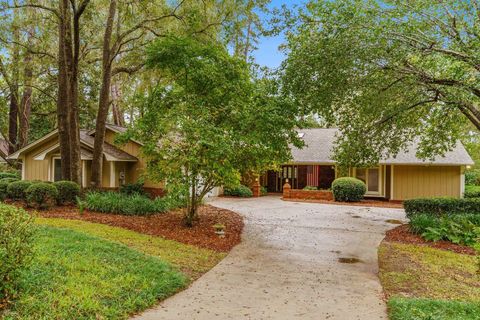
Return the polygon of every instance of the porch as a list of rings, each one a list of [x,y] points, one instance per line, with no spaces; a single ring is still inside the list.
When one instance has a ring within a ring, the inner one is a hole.
[[[339,176],[337,166],[329,164],[299,165],[291,164],[293,165],[283,165],[279,171],[270,170],[261,177],[261,185],[266,188],[268,192],[275,193],[283,193],[283,187],[288,180],[292,190],[300,190],[306,187],[312,187],[318,190],[326,190],[330,189],[334,180]],[[365,182],[367,189],[366,197],[377,197],[389,199],[391,192],[391,165],[380,165],[376,167],[366,168],[352,168],[348,170],[348,176],[355,177]]]

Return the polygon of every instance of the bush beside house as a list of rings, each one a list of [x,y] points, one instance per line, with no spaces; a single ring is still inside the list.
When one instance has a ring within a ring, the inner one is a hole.
[[[13,200],[26,200],[26,191],[34,182],[30,181],[22,180],[18,181],[15,181],[10,183],[7,188],[7,192],[8,198],[12,199]]]
[[[81,190],[80,186],[76,183],[71,181],[58,181],[53,184],[54,186],[58,191],[57,201],[59,205],[60,204],[75,203],[78,196],[79,198],[81,191]]]
[[[35,183],[30,185],[25,191],[27,204],[32,207],[39,209],[47,209],[51,207],[56,203],[59,196],[59,192],[56,186],[52,184],[41,182]]]
[[[246,198],[251,197],[253,197],[253,193],[250,188],[247,187],[243,185],[236,185],[238,186],[229,187],[225,187],[224,190],[224,195],[229,196],[242,197]]]
[[[365,183],[358,179],[350,177],[341,177],[343,178],[338,178],[333,181],[332,186],[332,190],[335,201],[352,202],[360,201],[363,199],[367,189]]]
[[[173,195],[168,195],[161,198],[157,198],[153,200],[144,195],[138,194],[134,194],[128,195],[115,192],[97,192],[93,191],[86,194],[84,203],[86,208],[92,211],[128,215],[137,215],[142,216],[165,212],[178,207],[182,206],[182,199]]]

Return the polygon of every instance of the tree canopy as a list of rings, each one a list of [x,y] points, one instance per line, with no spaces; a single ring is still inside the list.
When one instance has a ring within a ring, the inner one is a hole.
[[[148,160],[148,171],[150,176],[167,183],[167,188],[187,189],[189,194],[187,223],[192,224],[197,208],[206,194],[216,186],[239,184],[241,173],[247,170],[262,170],[288,160],[290,156],[289,143],[300,144],[295,131],[296,118],[289,115],[289,105],[280,101],[273,103],[267,100],[275,100],[272,83],[253,83],[245,60],[230,55],[224,46],[218,43],[201,41],[191,37],[167,37],[156,42],[149,49],[147,65],[156,72],[157,85],[146,98],[143,105],[144,115],[135,125],[129,135],[144,144],[143,151]]]
[[[286,48],[288,56],[281,68],[281,80],[284,95],[292,97],[305,113],[317,113],[330,125],[339,127],[342,133],[336,148],[336,159],[344,165],[376,163],[382,156],[395,155],[411,141],[417,140],[419,144],[418,155],[423,158],[431,158],[452,148],[465,131],[466,125],[470,124],[476,131],[480,130],[480,88],[478,80],[480,73],[479,4],[475,1],[459,1],[449,0],[433,2],[425,0],[406,1],[350,0],[332,1],[311,1],[303,11],[293,17],[287,14],[288,37]]]

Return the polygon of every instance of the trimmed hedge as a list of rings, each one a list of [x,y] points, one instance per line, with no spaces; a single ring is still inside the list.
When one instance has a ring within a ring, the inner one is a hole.
[[[237,185],[239,186],[229,187],[225,187],[224,190],[224,195],[229,196],[243,197],[247,198],[249,197],[253,197],[253,193],[251,189],[243,185]]]
[[[58,194],[57,199],[58,204],[75,203],[78,196],[80,196],[81,189],[79,185],[77,183],[70,181],[58,181],[53,184],[56,188],[58,190]]]
[[[7,189],[9,184],[13,182],[18,181],[16,178],[2,178],[4,179],[0,179],[0,201],[1,201],[5,200],[8,196]]]
[[[7,192],[8,198],[12,199],[13,200],[26,200],[26,193],[25,193],[28,187],[29,187],[34,183],[30,181],[20,180],[22,181],[18,181],[12,182],[10,183],[7,188]]]
[[[334,180],[332,184],[332,190],[335,201],[353,202],[360,201],[363,199],[367,189],[365,183],[358,179],[350,177],[343,177]]]
[[[23,271],[27,266],[32,256],[35,230],[33,219],[25,210],[0,203],[0,273],[0,306],[14,299],[19,288],[19,281]]]
[[[480,214],[480,198],[465,198],[461,199],[453,198],[421,198],[417,199],[405,200],[404,205],[407,217],[411,219],[414,216],[418,214],[430,214],[438,217],[447,215],[468,214]]]
[[[12,178],[17,180],[21,177],[16,173],[8,172],[0,172],[0,180],[6,178]]]
[[[305,186],[303,189],[303,190],[312,191],[318,190],[318,188],[314,186]]]
[[[45,209],[49,208],[55,204],[59,195],[57,188],[52,184],[41,182],[35,183],[29,186],[25,191],[27,204],[35,208],[41,209]]]

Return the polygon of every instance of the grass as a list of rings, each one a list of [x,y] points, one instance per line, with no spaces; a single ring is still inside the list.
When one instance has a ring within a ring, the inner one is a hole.
[[[391,299],[388,304],[388,307],[390,311],[390,319],[393,320],[480,320],[480,304],[457,301],[447,301],[427,299],[409,299],[396,297]]]
[[[216,252],[212,250],[200,248],[190,245],[183,244],[176,241],[166,239],[159,237],[141,234],[136,232],[116,227],[82,221],[64,219],[38,218],[36,220],[37,224],[70,229],[87,234],[125,245],[131,248],[146,254],[158,257],[164,261],[171,264],[194,279],[209,270],[225,257],[225,253]]]
[[[383,242],[379,249],[380,278],[386,294],[389,299],[389,315],[391,320],[467,320],[480,319],[480,277],[477,273],[475,257],[443,250],[428,247],[406,244]]]
[[[20,286],[21,292],[9,310],[4,315],[3,319],[126,319],[131,314],[145,309],[155,304],[158,300],[170,296],[185,286],[188,281],[185,276],[160,259],[133,250],[123,245],[71,230],[44,226],[40,227],[35,243],[35,256],[30,268],[23,272]]]

